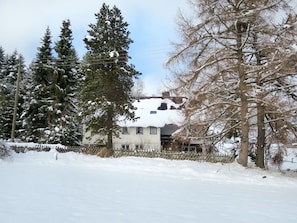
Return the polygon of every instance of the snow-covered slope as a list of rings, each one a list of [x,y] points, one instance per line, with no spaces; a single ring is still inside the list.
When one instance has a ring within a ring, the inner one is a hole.
[[[229,222],[262,222],[276,223],[283,222],[296,222],[297,190],[297,178],[279,173],[241,167],[235,163],[231,164],[218,164],[200,163],[189,161],[172,161],[160,159],[131,158],[105,159],[79,154],[71,153],[59,154],[56,161],[56,150],[48,152],[28,152],[24,154],[14,154],[6,160],[0,160],[0,216],[1,222],[10,223],[28,222],[33,223],[51,223],[55,222],[80,223],[106,222],[111,223],[143,223],[162,222],[166,223]]]

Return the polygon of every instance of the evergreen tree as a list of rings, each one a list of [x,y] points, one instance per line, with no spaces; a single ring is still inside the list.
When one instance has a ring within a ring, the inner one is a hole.
[[[23,119],[23,123],[26,141],[30,141],[44,143],[51,143],[53,139],[52,134],[51,124],[56,117],[59,112],[56,109],[55,104],[56,100],[55,99],[54,90],[56,85],[57,73],[54,66],[54,58],[52,54],[51,39],[51,35],[50,30],[48,27],[42,40],[42,44],[38,49],[36,60],[32,64],[30,68],[30,89],[26,89],[28,94],[26,98],[27,102],[24,107]]]
[[[5,56],[3,48],[0,46],[0,74],[2,71],[2,66],[4,62],[4,58]]]
[[[3,65],[2,63],[1,81],[0,96],[1,94],[0,115],[0,124],[1,128],[0,133],[0,138],[7,139],[11,138],[10,137],[12,124],[14,96],[14,90],[13,92],[15,82],[17,75],[16,52],[12,55],[6,55],[4,58]]]
[[[9,139],[11,135],[14,106],[16,89],[16,84],[19,68],[20,65],[20,75],[23,76],[25,72],[25,68],[24,61],[23,57],[15,51],[12,55],[6,55],[3,60],[1,68],[0,78],[1,82],[0,93],[0,123],[1,129],[0,134],[0,138]],[[16,124],[17,129],[21,128],[19,120],[21,110],[19,102],[17,109],[17,118],[18,122]]]
[[[54,134],[54,142],[63,144],[64,145],[77,145],[81,140],[81,134],[80,127],[77,120],[77,97],[78,85],[80,81],[80,76],[78,62],[78,58],[75,50],[72,45],[72,32],[70,28],[70,20],[65,20],[62,24],[60,37],[57,43],[56,42],[55,50],[57,54],[57,57],[55,61],[56,65],[56,82],[55,93],[56,107],[58,110],[58,117],[51,122],[52,128],[56,128],[56,131],[52,131]]]
[[[29,85],[30,85],[28,82],[28,72],[25,62],[24,58],[21,54],[18,59],[19,59],[20,73],[20,77],[18,101],[17,113],[16,120],[16,126],[15,133],[16,137],[22,139],[24,135],[23,126],[23,122],[22,118],[24,103],[26,102],[27,90],[26,90]]]
[[[113,150],[112,137],[118,135],[119,128],[117,124],[118,117],[122,117],[128,119],[135,119],[132,102],[131,90],[134,84],[132,79],[141,74],[135,70],[134,66],[128,63],[129,57],[128,52],[129,46],[133,41],[129,38],[128,24],[124,21],[120,10],[115,6],[110,9],[108,5],[103,4],[99,12],[95,14],[97,22],[89,25],[88,35],[84,40],[87,50],[84,60],[85,67],[83,67],[85,76],[84,81],[84,85],[82,89],[81,102],[82,115],[86,130],[91,132],[91,134],[99,134],[103,136],[107,136],[107,140],[106,145],[109,150]]]

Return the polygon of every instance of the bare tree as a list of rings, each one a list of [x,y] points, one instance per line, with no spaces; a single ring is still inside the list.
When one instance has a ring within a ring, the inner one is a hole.
[[[135,82],[135,84],[133,88],[132,89],[132,94],[134,98],[139,98],[144,96],[143,89],[144,91],[144,84],[142,80],[138,79]]]
[[[178,27],[182,38],[180,44],[175,44],[175,50],[171,55],[167,63],[168,68],[174,73],[175,85],[172,90],[187,95],[189,99],[185,109],[185,127],[196,126],[195,128],[190,127],[191,131],[186,131],[188,135],[220,139],[235,130],[239,130],[239,134],[241,138],[240,151],[238,162],[244,166],[247,166],[249,142],[249,133],[252,118],[257,117],[259,121],[258,128],[264,129],[261,125],[266,113],[262,98],[273,98],[275,91],[262,91],[272,84],[273,79],[278,76],[285,77],[292,73],[292,69],[285,70],[285,65],[288,61],[288,55],[284,55],[283,48],[287,48],[293,42],[285,38],[281,39],[284,35],[269,16],[275,12],[291,10],[285,0],[258,1],[248,0],[193,0],[188,2],[193,10],[193,17],[187,18],[180,12],[178,20]],[[278,40],[282,45],[282,49],[278,49]],[[269,80],[268,75],[273,78]],[[258,140],[262,141],[258,135]]]
[[[270,14],[262,14],[257,20],[253,30],[251,41],[252,50],[249,59],[250,63],[253,68],[253,78],[250,78],[250,85],[252,90],[250,94],[250,101],[255,105],[257,117],[257,141],[256,164],[259,167],[264,168],[264,151],[267,139],[269,144],[275,141],[285,143],[288,138],[288,132],[295,134],[295,127],[293,123],[296,118],[295,109],[296,111],[296,100],[294,92],[296,91],[296,81],[294,80],[296,75],[297,55],[294,45],[296,44],[296,16],[291,14],[291,10],[289,6],[285,4],[282,7],[285,19],[282,21],[276,21]],[[271,11],[280,12],[279,6],[271,8]],[[277,134],[275,134],[275,125],[281,127],[277,129]],[[274,135],[274,137],[266,137],[270,135]],[[280,123],[281,121],[282,125],[275,123]]]

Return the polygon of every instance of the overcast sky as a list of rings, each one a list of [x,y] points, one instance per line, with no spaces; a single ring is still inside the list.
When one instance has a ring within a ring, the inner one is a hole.
[[[103,2],[111,6],[116,5],[121,11],[125,21],[129,23],[130,38],[135,42],[130,45],[130,54],[132,57],[132,62],[143,75],[141,77],[144,82],[145,88],[144,93],[158,95],[162,89],[162,83],[170,72],[162,67],[172,48],[170,44],[171,41],[177,40],[176,23],[176,18],[178,9],[184,9],[188,7],[186,0],[150,0],[146,1],[136,0],[53,0],[0,0],[0,44],[6,53],[12,53],[15,49],[25,57],[27,64],[35,58],[37,51],[45,32],[47,25],[51,29],[53,43],[56,41],[60,33],[60,28],[63,20],[70,19],[74,38],[73,43],[80,57],[82,57],[86,51],[83,41],[84,36],[87,35],[88,25],[96,22],[94,14],[99,12]]]

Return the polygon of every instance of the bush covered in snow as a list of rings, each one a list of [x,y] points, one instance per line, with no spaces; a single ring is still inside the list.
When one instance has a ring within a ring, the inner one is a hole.
[[[0,159],[3,159],[9,156],[9,149],[3,144],[5,143],[0,142]]]

